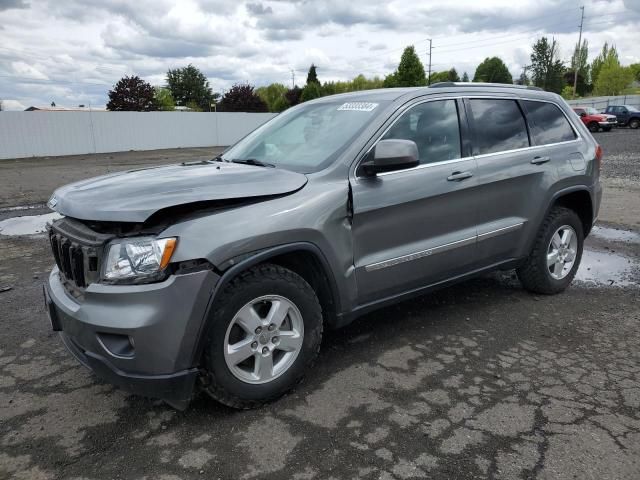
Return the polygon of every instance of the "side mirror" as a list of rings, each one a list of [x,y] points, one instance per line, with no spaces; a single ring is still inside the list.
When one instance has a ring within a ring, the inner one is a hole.
[[[582,112],[578,115],[580,115],[580,117],[585,117],[588,115],[584,112]]]
[[[363,173],[367,176],[373,176],[380,173],[411,168],[419,165],[419,155],[416,143],[410,140],[398,139],[386,139],[378,142],[369,154],[367,159],[361,165]]]

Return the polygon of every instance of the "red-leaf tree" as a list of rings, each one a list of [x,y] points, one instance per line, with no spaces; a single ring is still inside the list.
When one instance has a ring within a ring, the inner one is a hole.
[[[254,92],[254,87],[247,84],[235,84],[225,94],[219,104],[219,110],[227,112],[268,112],[268,105]]]
[[[108,92],[109,100],[107,104],[107,109],[111,111],[154,111],[158,109],[154,93],[154,88],[148,83],[144,81],[137,76],[125,76],[117,82],[113,89]]]

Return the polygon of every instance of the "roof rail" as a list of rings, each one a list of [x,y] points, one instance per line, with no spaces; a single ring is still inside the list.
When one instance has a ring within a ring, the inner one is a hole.
[[[489,86],[493,87],[510,88],[527,89],[529,90],[544,91],[542,88],[534,86],[529,86],[510,84],[491,83],[473,82],[454,82],[448,81],[446,82],[439,82],[429,85],[429,88],[459,87],[485,87]]]

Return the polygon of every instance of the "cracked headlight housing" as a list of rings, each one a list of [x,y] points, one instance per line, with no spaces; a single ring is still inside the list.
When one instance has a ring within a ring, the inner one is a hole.
[[[138,283],[147,283],[164,280],[168,275],[167,267],[169,264],[177,243],[177,237],[158,239],[154,237],[132,237],[113,241],[107,246],[105,258],[102,269],[102,282],[107,283],[123,283],[127,284]]]

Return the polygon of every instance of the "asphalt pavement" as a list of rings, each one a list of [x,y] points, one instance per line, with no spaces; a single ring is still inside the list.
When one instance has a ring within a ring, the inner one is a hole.
[[[293,393],[266,407],[251,411],[231,411],[200,394],[185,412],[178,412],[160,402],[130,395],[101,382],[72,359],[48,325],[42,302],[42,284],[53,262],[43,234],[15,235],[38,230],[38,220],[20,218],[48,213],[41,206],[57,184],[114,169],[209,157],[215,149],[180,150],[178,158],[167,152],[134,152],[94,157],[0,161],[0,368],[0,479],[254,479],[380,479],[441,478],[640,479],[640,135],[640,131],[620,130],[595,135],[606,151],[603,166],[606,189],[598,227],[588,239],[579,278],[563,295],[539,296],[524,292],[511,272],[496,273],[370,314],[344,329],[327,333],[316,366]]]

